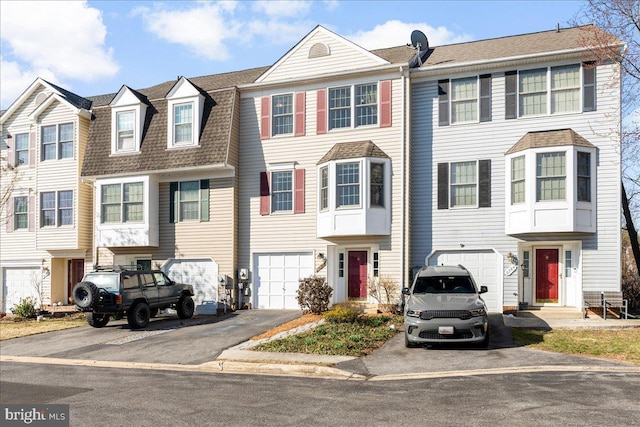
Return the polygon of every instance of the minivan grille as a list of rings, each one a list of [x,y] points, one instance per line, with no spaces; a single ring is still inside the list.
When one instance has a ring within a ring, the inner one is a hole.
[[[420,318],[424,320],[429,320],[435,318],[458,318],[463,320],[470,319],[472,316],[470,311],[466,310],[427,310],[421,312]]]

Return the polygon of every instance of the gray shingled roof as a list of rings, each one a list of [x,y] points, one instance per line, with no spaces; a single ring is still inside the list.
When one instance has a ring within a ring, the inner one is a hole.
[[[421,68],[425,69],[434,66],[445,65],[503,58],[557,51],[583,48],[590,34],[596,27],[592,25],[584,26],[519,35],[433,47],[429,48],[429,53]],[[374,50],[370,51],[392,63],[402,63],[406,62],[415,55],[415,50],[404,46]]]
[[[204,107],[199,147],[171,150],[167,150],[167,101],[165,97],[178,80],[170,81],[144,89],[136,90],[145,98],[148,105],[141,144],[141,152],[135,154],[111,156],[111,109],[108,105],[116,94],[102,95],[90,98],[94,101],[93,118],[90,127],[87,149],[83,163],[81,176],[90,177],[137,172],[154,171],[219,164],[226,161],[229,142],[233,107],[237,97],[236,85],[254,81],[268,67],[263,67],[243,71],[199,77],[189,79],[205,96]]]
[[[321,164],[330,161],[347,159],[371,157],[378,158],[391,158],[371,141],[361,141],[359,142],[336,143],[320,160],[317,164]]]
[[[530,132],[526,134],[513,146],[507,151],[507,155],[529,149],[536,148],[562,146],[580,146],[584,147],[595,148],[595,146],[587,140],[571,129],[563,129],[559,130],[553,130]]]
[[[92,105],[92,101],[75,94],[65,89],[50,82],[46,81],[47,85],[48,84],[61,93],[61,94],[66,100],[77,108],[79,108],[87,110],[91,109]]]

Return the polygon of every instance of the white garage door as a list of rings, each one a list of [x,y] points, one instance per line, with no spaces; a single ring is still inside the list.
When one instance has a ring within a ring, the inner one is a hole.
[[[256,254],[254,260],[254,268],[257,273],[254,285],[256,289],[256,304],[258,308],[275,309],[299,309],[296,292],[299,285],[299,279],[312,276],[314,268],[313,253],[279,253],[277,254]]]
[[[2,307],[2,312],[10,313],[10,309],[20,302],[21,299],[31,296],[35,298],[36,302],[39,302],[38,295],[35,285],[39,277],[38,268],[5,268],[3,282],[3,299],[4,303]]]
[[[435,253],[429,260],[429,265],[462,265],[470,271],[475,281],[478,286],[487,286],[488,292],[482,295],[489,311],[494,312],[502,312],[502,300],[500,296],[501,290],[499,256],[494,252],[490,250],[484,251],[440,251]]]
[[[163,265],[163,271],[173,280],[180,283],[189,284],[193,285],[195,295],[194,300],[196,308],[196,314],[216,314],[218,297],[217,287],[218,267],[217,263],[210,259],[170,259]]]

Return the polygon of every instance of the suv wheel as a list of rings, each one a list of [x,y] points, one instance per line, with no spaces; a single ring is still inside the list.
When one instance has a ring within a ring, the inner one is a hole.
[[[194,313],[195,309],[195,305],[192,298],[189,296],[184,296],[179,299],[176,309],[178,316],[182,319],[187,319],[192,317]]]
[[[101,328],[105,326],[106,326],[110,319],[110,316],[106,314],[98,314],[91,312],[86,313],[86,318],[89,325],[96,328]]]
[[[76,284],[73,290],[72,294],[76,304],[80,309],[89,309],[97,300],[99,289],[91,282],[81,282]]]
[[[136,304],[128,311],[127,315],[127,319],[129,324],[131,328],[136,329],[143,328],[147,326],[149,322],[150,312],[149,306],[145,302],[141,302]]]
[[[413,342],[409,341],[408,336],[408,335],[405,331],[405,347],[408,348],[413,348],[417,347],[417,344]]]

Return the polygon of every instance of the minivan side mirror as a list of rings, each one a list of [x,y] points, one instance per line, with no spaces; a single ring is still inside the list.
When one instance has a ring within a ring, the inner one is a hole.
[[[488,291],[488,290],[487,286],[484,286],[484,285],[480,287],[480,292],[479,292],[480,294],[485,293],[489,292]]]
[[[404,288],[402,288],[402,294],[405,295],[410,295],[410,289],[406,287]]]

